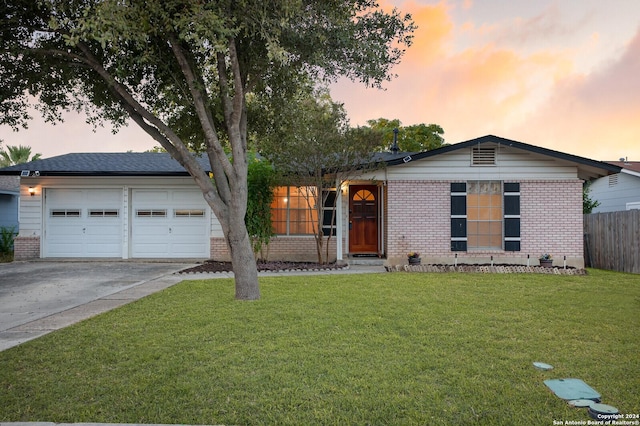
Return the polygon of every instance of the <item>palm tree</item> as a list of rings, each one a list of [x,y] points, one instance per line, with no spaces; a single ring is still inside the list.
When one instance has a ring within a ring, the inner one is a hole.
[[[31,147],[21,145],[17,146],[13,146],[7,145],[5,150],[0,150],[0,167],[6,167],[40,159],[42,154],[38,153],[31,156]]]

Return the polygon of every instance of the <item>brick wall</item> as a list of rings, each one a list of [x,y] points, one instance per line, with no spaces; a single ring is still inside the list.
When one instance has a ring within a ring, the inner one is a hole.
[[[448,182],[429,182],[414,180],[406,181],[389,181],[387,187],[387,255],[388,259],[399,257],[406,261],[406,254],[410,251],[419,251],[423,257],[435,257],[450,253],[450,187]]]
[[[461,263],[489,263],[492,256],[495,263],[507,263],[526,264],[528,254],[532,265],[538,265],[538,256],[543,253],[552,253],[556,265],[563,265],[563,256],[567,256],[567,265],[582,268],[584,264],[583,247],[582,181],[577,179],[550,181],[520,181],[521,233],[521,252],[489,251],[457,252],[457,261]],[[406,253],[413,250],[421,253],[423,263],[454,263],[456,254],[450,250],[450,181],[428,181],[407,180],[388,182],[387,264],[406,264]]]
[[[24,260],[35,259],[40,258],[40,236],[30,236],[26,237],[22,236],[17,236],[14,241],[14,260]]]
[[[543,253],[551,253],[558,262],[562,261],[563,257],[583,259],[583,225],[582,202],[582,181],[578,180],[572,181],[529,181],[521,182],[521,253],[529,253],[536,258]]]
[[[263,255],[267,260],[274,261],[280,260],[317,262],[318,259],[315,240],[312,236],[305,237],[299,236],[277,236],[272,238],[267,249],[264,250]],[[230,259],[228,248],[226,242],[223,238],[211,238],[211,258],[216,260],[229,261]],[[333,263],[336,259],[336,238],[332,237],[330,242],[329,261]],[[323,246],[323,253],[326,249],[326,240]]]

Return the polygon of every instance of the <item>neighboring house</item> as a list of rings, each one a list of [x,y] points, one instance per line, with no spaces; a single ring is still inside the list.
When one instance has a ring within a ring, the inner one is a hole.
[[[18,228],[18,212],[20,188],[20,178],[16,176],[0,176],[0,228],[14,229],[17,234]]]
[[[582,182],[620,172],[621,167],[493,136],[484,137],[416,154],[382,154],[386,167],[368,172],[334,190],[337,222],[329,243],[332,259],[344,260],[362,255],[383,258],[388,265],[406,263],[406,252],[420,251],[423,263],[488,263],[492,258],[496,263],[535,264],[540,253],[548,252],[561,262],[565,257],[569,266],[583,267]],[[228,252],[219,223],[206,204],[199,190],[181,166],[166,154],[150,153],[68,154],[0,170],[0,174],[15,174],[28,169],[29,175],[21,178],[20,234],[16,240],[16,258],[94,257],[103,258],[199,258],[228,259]],[[316,249],[312,232],[314,213],[303,199],[305,188],[283,187],[276,189],[272,212],[276,234],[266,252],[271,260],[316,260]],[[327,232],[330,226],[330,215],[325,215]]]
[[[592,200],[599,202],[599,205],[593,209],[592,213],[598,213],[636,209],[640,209],[640,162],[623,161],[609,162],[609,163],[622,168],[620,172],[596,179],[591,182],[589,195]]]

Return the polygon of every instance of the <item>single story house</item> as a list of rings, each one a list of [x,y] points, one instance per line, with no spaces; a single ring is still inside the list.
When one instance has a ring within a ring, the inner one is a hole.
[[[332,259],[343,260],[361,256],[373,256],[393,265],[407,263],[407,252],[421,252],[422,263],[486,263],[492,259],[497,263],[526,264],[529,258],[534,265],[540,253],[551,253],[557,259],[566,259],[568,266],[583,267],[582,182],[619,172],[621,167],[490,135],[430,151],[415,153],[387,153],[383,155],[385,167],[370,171],[335,188],[335,233],[329,239]],[[15,259],[68,257],[115,258],[198,258],[229,259],[221,227],[196,186],[183,168],[165,153],[91,153],[62,155],[0,170],[0,175],[21,174],[20,233],[15,242]],[[282,187],[276,189],[271,211],[276,234],[267,251],[269,259],[292,260],[316,260],[316,250],[312,230],[313,213],[301,199],[306,188]]]
[[[622,160],[609,163],[622,168],[620,172],[596,179],[590,183],[590,196],[592,200],[599,202],[599,205],[593,209],[592,213],[600,213],[636,209],[640,209],[640,162]]]

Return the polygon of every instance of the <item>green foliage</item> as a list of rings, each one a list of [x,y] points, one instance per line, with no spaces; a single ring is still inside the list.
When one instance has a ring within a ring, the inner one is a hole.
[[[257,257],[269,243],[273,233],[271,219],[271,204],[273,200],[273,189],[275,185],[275,172],[272,165],[268,161],[251,156],[249,161],[248,174],[248,190],[247,213],[245,219],[249,235],[252,241],[253,250]]]
[[[5,149],[0,149],[0,167],[5,167],[14,165],[21,164],[37,160],[41,158],[41,154],[37,153],[32,156],[31,153],[31,147],[22,145],[16,146],[7,145]]]
[[[592,200],[590,196],[590,187],[591,183],[586,181],[583,185],[583,214],[591,214],[594,208],[598,207],[600,204],[600,202],[596,200]]]
[[[434,124],[419,124],[407,126],[402,126],[399,119],[390,120],[383,118],[375,119],[366,121],[372,129],[382,132],[383,136],[383,140],[381,145],[376,148],[380,151],[388,151],[393,142],[394,134],[394,129],[398,129],[398,136],[397,138],[398,146],[401,152],[418,152],[432,150],[446,145],[443,137],[444,131],[441,126]]]
[[[263,126],[268,130],[260,141],[261,153],[271,161],[280,175],[279,182],[288,185],[309,187],[309,191],[305,191],[308,207],[316,210],[317,222],[313,226],[319,264],[328,262],[328,249],[322,227],[326,204],[330,189],[334,189],[350,177],[376,165],[373,160],[374,148],[380,144],[381,134],[371,129],[350,128],[343,105],[332,101],[327,90],[315,90],[308,85],[288,102],[272,114],[270,120]]]
[[[15,227],[0,227],[0,254],[9,254],[13,252],[13,246],[15,235]]]
[[[0,422],[39,421],[62,423],[85,423],[335,425],[369,424],[436,425],[550,425],[553,420],[586,421],[586,411],[574,408],[548,391],[542,381],[550,378],[579,377],[603,395],[603,401],[626,413],[640,413],[639,315],[640,283],[636,275],[591,270],[587,276],[409,273],[262,278],[263,299],[249,304],[235,302],[232,280],[187,281],[147,298],[0,353],[0,385],[1,393]],[[545,372],[533,368],[533,361],[549,362],[555,369]]]

